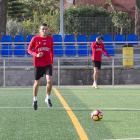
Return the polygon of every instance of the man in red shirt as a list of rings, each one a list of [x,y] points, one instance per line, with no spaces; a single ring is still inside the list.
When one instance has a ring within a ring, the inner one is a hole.
[[[94,81],[92,87],[98,89],[97,82],[99,74],[101,67],[101,63],[102,53],[103,51],[105,55],[109,57],[110,60],[112,60],[112,59],[106,51],[103,42],[102,44],[103,40],[103,37],[101,36],[99,36],[94,43],[93,41],[91,45],[92,49],[92,56],[91,60],[93,61],[93,66],[94,72],[93,77]]]
[[[54,53],[53,46],[53,39],[52,37],[47,35],[47,29],[48,31],[47,24],[44,23],[40,25],[40,30],[39,28],[40,35],[33,37],[29,45],[28,50],[28,54],[29,52],[32,56],[33,54],[34,65],[34,69],[35,81],[33,87],[33,106],[34,110],[37,110],[37,98],[38,88],[40,84],[41,78],[44,74],[46,77],[47,84],[46,87],[46,97],[45,101],[47,104],[49,108],[50,106],[51,108],[52,104],[50,100],[50,95],[52,87],[52,80],[53,62]]]

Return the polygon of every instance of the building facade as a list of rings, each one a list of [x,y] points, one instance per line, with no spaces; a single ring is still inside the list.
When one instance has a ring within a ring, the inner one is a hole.
[[[135,6],[136,0],[111,0],[113,4],[116,9],[116,11],[127,11],[131,13],[135,12]],[[86,4],[90,4],[100,6],[105,6],[103,7],[109,11],[109,12],[113,12],[113,10],[109,4],[110,3],[106,2],[108,0],[75,0],[76,5],[77,4],[81,2],[81,3]]]

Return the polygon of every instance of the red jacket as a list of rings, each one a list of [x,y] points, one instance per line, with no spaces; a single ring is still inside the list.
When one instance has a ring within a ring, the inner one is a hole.
[[[43,67],[48,65],[53,64],[54,51],[53,48],[53,38],[50,36],[46,36],[46,38],[42,38],[39,34],[38,36],[33,37],[29,45],[28,50],[28,54],[29,52],[32,56],[33,55],[34,62],[34,66],[37,67]],[[43,56],[41,57],[37,57],[37,54],[41,52],[43,52]]]
[[[97,45],[97,42],[92,42],[91,46],[92,50],[92,56],[91,60],[97,61],[101,61],[102,59],[102,51],[106,56],[110,57],[108,53],[106,51],[103,43],[102,43],[99,45]]]

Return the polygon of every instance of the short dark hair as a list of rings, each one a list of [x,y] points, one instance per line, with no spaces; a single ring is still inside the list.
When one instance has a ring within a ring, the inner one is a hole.
[[[45,23],[43,23],[39,25],[41,26],[39,27],[43,26],[47,26],[47,24]]]
[[[100,39],[103,40],[103,38],[104,37],[100,36],[98,38],[99,41]]]

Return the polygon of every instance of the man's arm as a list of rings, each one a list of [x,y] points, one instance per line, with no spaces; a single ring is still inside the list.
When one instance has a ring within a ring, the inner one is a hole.
[[[97,43],[98,42],[92,42],[91,47],[91,48],[95,48]]]
[[[28,53],[34,56],[37,56],[37,53],[36,53],[32,50],[35,46],[35,41],[33,37],[29,45],[28,49]]]
[[[106,51],[103,43],[103,53],[108,57],[109,57],[110,60],[112,60],[112,59]]]
[[[51,53],[52,65],[53,63],[54,53],[53,42],[52,40],[51,49]]]
[[[51,51],[52,61],[52,72],[54,69],[53,62],[54,54],[53,41],[52,42],[51,49],[52,47]]]

